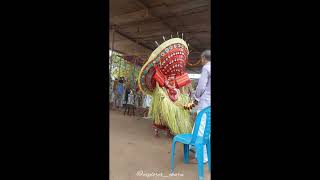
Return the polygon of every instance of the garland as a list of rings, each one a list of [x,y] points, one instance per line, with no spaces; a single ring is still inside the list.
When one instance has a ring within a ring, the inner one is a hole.
[[[202,62],[200,58],[195,64],[190,64],[192,63],[187,62],[187,65],[192,67],[197,66],[200,64],[202,64],[200,63]]]

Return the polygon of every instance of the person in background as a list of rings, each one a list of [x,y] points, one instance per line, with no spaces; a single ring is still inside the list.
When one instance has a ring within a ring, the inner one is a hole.
[[[109,85],[109,102],[111,109],[113,106],[114,99],[113,86],[114,80],[111,80],[110,84]]]
[[[119,83],[118,81],[117,92],[116,100],[117,102],[117,108],[121,108],[122,107],[122,103],[124,92],[124,86],[123,82],[124,84],[123,78],[120,78]]]
[[[135,99],[134,97],[135,101],[135,108],[139,108],[139,99],[140,93],[138,89],[136,87],[135,91],[134,95],[135,93]]]
[[[125,107],[128,101],[128,93],[129,95],[131,90],[131,86],[130,84],[126,79],[125,77],[122,77],[123,81],[124,92],[123,94],[122,101],[123,107]]]
[[[128,114],[129,116],[130,114],[130,110],[134,116],[135,112],[134,114],[134,103],[135,103],[134,99],[134,95],[133,90],[128,88],[129,90],[128,98],[126,104],[124,114],[125,115],[127,110]]]
[[[112,94],[113,92],[113,109],[115,109],[117,105],[117,94],[118,80],[116,77],[113,83]]]
[[[129,95],[131,90],[130,89],[129,85],[127,83],[125,86],[124,102],[124,105],[125,109],[128,102],[128,97]]]
[[[138,85],[138,80],[135,81],[135,87],[134,85],[135,89],[135,93],[136,91],[135,96],[135,106],[137,109],[141,107],[142,105],[142,97],[141,92]]]
[[[146,94],[144,95],[143,108],[145,108],[145,110],[143,114],[144,114],[144,117],[142,118],[148,118],[149,106],[150,108],[152,97],[150,95]]]
[[[195,94],[195,100],[194,102],[197,106],[197,113],[198,113],[203,109],[209,106],[211,106],[211,50],[205,50],[201,55],[202,62],[203,66],[200,79],[199,79]],[[198,136],[203,136],[206,122],[206,117],[207,116],[203,115],[201,120],[199,129]],[[204,158],[203,156],[204,163],[208,163],[207,149],[204,145],[204,153],[203,151]],[[197,162],[194,158],[191,162],[193,163],[197,163]],[[192,150],[195,147],[191,147]],[[197,154],[194,155],[197,156]]]

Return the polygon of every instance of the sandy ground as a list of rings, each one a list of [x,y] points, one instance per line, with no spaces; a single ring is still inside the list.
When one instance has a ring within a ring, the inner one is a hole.
[[[161,180],[168,179],[185,180],[198,180],[197,164],[183,164],[183,145],[178,142],[176,146],[175,165],[175,176],[170,176],[171,146],[172,140],[164,134],[160,134],[159,138],[154,137],[151,120],[135,116],[124,116],[122,111],[110,111],[110,154],[110,180]],[[205,164],[204,169],[205,174],[204,179],[206,180],[210,179],[210,173],[207,164]]]

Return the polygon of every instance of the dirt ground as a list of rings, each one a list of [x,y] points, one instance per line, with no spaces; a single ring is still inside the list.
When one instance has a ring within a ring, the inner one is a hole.
[[[164,134],[160,134],[160,137],[154,137],[151,120],[142,118],[137,116],[124,116],[123,112],[110,110],[110,137],[110,180],[148,180],[146,179],[154,180],[174,179],[179,180],[198,180],[197,164],[183,164],[183,145],[178,142],[176,146],[175,167],[175,176],[170,176],[171,146],[172,140]],[[204,179],[206,180],[210,179],[210,173],[208,170],[208,165],[205,163],[204,170],[205,174]]]

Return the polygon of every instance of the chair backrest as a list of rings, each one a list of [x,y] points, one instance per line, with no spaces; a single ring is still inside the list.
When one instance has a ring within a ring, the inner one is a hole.
[[[206,115],[206,121],[204,133],[202,139],[203,137],[203,141],[205,141],[209,140],[209,138],[211,131],[211,106],[208,106],[199,112],[196,118],[195,122],[195,126],[193,132],[191,143],[195,143],[196,139],[197,139],[200,125],[202,117],[205,115]]]

